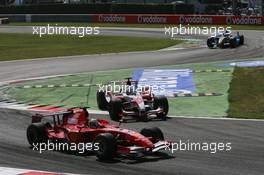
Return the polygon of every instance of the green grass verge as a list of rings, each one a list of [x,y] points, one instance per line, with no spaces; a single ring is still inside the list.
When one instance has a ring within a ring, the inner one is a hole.
[[[227,92],[231,78],[231,71],[226,73],[195,73],[194,76],[197,92],[216,92],[224,94],[223,96],[209,97],[187,97],[171,98],[169,99],[170,107],[169,115],[184,116],[211,117],[221,117],[226,116],[226,110],[228,109]],[[9,91],[10,96],[18,100],[43,104],[65,105],[70,106],[87,106],[87,96],[88,88],[81,87],[57,88],[29,89],[21,89],[14,86]],[[89,73],[71,76],[53,78],[44,80],[32,81],[22,85],[53,84],[63,84],[90,83],[91,79],[93,84],[103,83],[112,80],[119,80],[132,75],[133,69],[124,69],[122,70],[108,71]],[[220,67],[218,65],[223,62],[215,62],[217,63],[199,64],[189,64],[158,67],[161,68],[190,68],[194,70],[215,69]],[[97,109],[96,98],[96,87],[91,87],[90,95],[88,99],[89,105],[92,109]],[[232,70],[233,68],[224,67],[224,69],[228,69]]]
[[[81,38],[77,36],[56,35],[54,36],[44,36],[40,38],[39,36],[30,34],[0,34],[1,41],[0,46],[0,61],[10,60],[27,59],[50,57],[63,56],[81,55],[94,54],[113,53],[120,52],[143,51],[156,50],[172,46],[178,44],[183,41],[167,39],[136,37],[112,36],[89,36]]]
[[[178,26],[178,24],[130,24],[112,23],[81,23],[75,22],[77,23],[71,22],[73,23],[65,22],[66,23],[61,22],[55,23],[57,22],[35,22],[31,23],[21,22],[14,22],[16,23],[11,23],[7,25],[14,26],[46,26],[47,24],[54,25],[59,24],[57,25],[64,26],[82,26],[101,27],[122,27],[141,28],[162,28],[172,26]],[[196,26],[205,27],[203,26],[212,27],[217,27],[228,26],[232,27],[233,30],[264,30],[264,26],[262,25],[219,25],[189,25],[192,26]]]
[[[255,67],[253,68],[235,68],[232,80],[230,84],[229,97],[228,96],[229,103],[228,116],[237,118],[264,119],[264,67]]]

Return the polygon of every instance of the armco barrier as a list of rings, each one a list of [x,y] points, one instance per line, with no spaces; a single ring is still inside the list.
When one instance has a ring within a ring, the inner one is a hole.
[[[109,13],[118,14],[190,14],[194,13],[194,5],[190,4],[140,4],[134,3],[136,4],[118,3],[92,3],[90,4],[54,4],[32,5],[10,6],[0,6],[0,14],[111,14]]]
[[[77,15],[73,14],[67,15],[59,15],[55,14],[51,15],[47,15],[43,14],[44,15],[38,14],[40,15],[33,15],[32,14],[31,19],[27,19],[30,20],[32,22],[40,22],[38,21],[45,22],[92,22],[92,16],[88,15],[83,15],[81,14]]]
[[[264,17],[253,17],[231,16],[224,16],[202,15],[174,15],[140,14],[18,14],[20,15],[14,14],[6,14],[4,15],[0,15],[0,17],[5,17],[9,18],[11,22],[22,22],[20,21],[29,22],[83,22],[106,23],[115,23],[138,24],[187,24],[208,25],[241,25],[264,25]]]
[[[0,14],[0,18],[9,18],[10,22],[86,22],[90,23],[93,22],[93,15],[81,14]]]

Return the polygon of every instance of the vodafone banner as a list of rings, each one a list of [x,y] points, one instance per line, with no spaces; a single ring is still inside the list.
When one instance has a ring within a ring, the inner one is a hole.
[[[199,25],[203,24],[207,25],[208,24],[231,25],[233,24],[236,25],[264,25],[264,17],[252,17],[230,16],[221,16],[199,15],[161,15],[129,14],[92,14],[92,22],[103,23],[116,23],[137,24],[195,24]]]
[[[263,25],[264,23],[264,17],[228,17],[227,15],[226,20],[226,24],[231,24],[246,25]]]

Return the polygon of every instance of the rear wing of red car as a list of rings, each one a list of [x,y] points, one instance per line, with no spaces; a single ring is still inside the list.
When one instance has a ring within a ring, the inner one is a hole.
[[[67,111],[56,112],[41,114],[42,113],[38,113],[32,116],[32,123],[37,123],[41,122],[43,118],[45,118],[52,117],[54,121],[56,117],[62,116],[67,114],[71,114],[74,112],[70,110]]]

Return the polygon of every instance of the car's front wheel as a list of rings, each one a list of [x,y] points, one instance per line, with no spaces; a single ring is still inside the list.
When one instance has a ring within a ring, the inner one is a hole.
[[[116,153],[117,149],[117,145],[115,137],[110,133],[102,133],[104,134],[99,134],[94,141],[94,145],[98,144],[96,145],[98,146],[94,148],[96,149],[94,150],[99,160],[104,161],[113,159]]]
[[[154,109],[156,109],[161,108],[162,110],[162,112],[157,114],[157,117],[162,119],[165,120],[166,120],[167,115],[169,110],[169,106],[167,97],[163,96],[155,96],[154,99]]]
[[[110,118],[114,121],[120,121],[122,118],[123,112],[122,108],[123,110],[122,105],[122,100],[118,99],[113,99],[110,101],[109,108],[109,112]]]
[[[109,104],[109,102],[107,101],[105,92],[101,91],[97,91],[96,98],[97,96],[97,104],[99,109],[102,110],[108,110]]]
[[[156,142],[160,140],[164,140],[164,136],[161,130],[157,127],[152,127],[154,128],[146,128],[142,129],[140,133],[144,136],[147,137],[151,137],[154,142]]]

